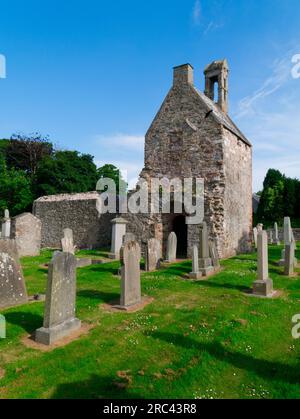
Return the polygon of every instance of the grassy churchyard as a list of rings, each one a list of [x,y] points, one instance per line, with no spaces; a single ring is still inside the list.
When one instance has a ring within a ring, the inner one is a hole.
[[[300,398],[300,340],[293,339],[291,333],[293,316],[300,312],[300,279],[291,279],[283,276],[282,271],[275,263],[280,257],[282,247],[269,246],[269,262],[270,276],[274,282],[274,288],[281,291],[281,297],[273,299],[261,299],[246,295],[244,291],[251,287],[256,277],[256,253],[243,255],[222,261],[222,271],[206,280],[198,282],[183,281],[183,276],[191,271],[191,261],[171,265],[153,273],[142,273],[142,294],[155,298],[152,303],[136,313],[112,312],[104,305],[119,298],[120,291],[120,281],[117,275],[119,262],[88,266],[77,270],[77,316],[86,326],[86,333],[65,345],[51,350],[42,350],[29,345],[26,337],[42,326],[44,302],[35,302],[3,311],[7,326],[7,339],[0,339],[0,398],[282,398]],[[46,292],[47,268],[45,264],[51,260],[51,251],[43,251],[40,257],[21,259],[29,295]],[[103,257],[106,252],[78,252],[81,256]],[[296,253],[300,260],[300,242]]]

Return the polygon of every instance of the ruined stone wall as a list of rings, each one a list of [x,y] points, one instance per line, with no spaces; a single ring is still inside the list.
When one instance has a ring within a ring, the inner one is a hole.
[[[224,128],[224,147],[225,151],[224,156],[225,182],[224,220],[224,228],[223,257],[230,257],[236,252],[247,252],[251,250],[252,212],[252,149],[242,141],[234,134]]]
[[[42,239],[41,241],[42,247],[60,248],[63,235],[63,229],[68,228],[72,228],[74,235],[74,244],[81,249],[90,249],[110,246],[111,238],[111,225],[110,220],[114,218],[114,214],[101,214],[101,200],[97,192],[89,192],[91,193],[71,194],[67,194],[41,197],[34,202],[33,213],[42,221]]]

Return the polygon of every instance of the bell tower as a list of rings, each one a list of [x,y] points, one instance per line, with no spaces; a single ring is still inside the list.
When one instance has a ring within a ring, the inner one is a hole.
[[[224,113],[228,114],[228,77],[229,69],[228,64],[226,59],[221,61],[215,61],[206,67],[204,71],[205,79],[205,95],[217,103],[220,108]],[[218,98],[215,98],[215,83],[219,84],[218,85]]]

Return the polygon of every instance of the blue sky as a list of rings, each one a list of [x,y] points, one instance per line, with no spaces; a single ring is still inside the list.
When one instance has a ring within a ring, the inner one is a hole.
[[[0,53],[6,57],[7,78],[0,78],[0,137],[8,137],[14,132],[40,132],[48,135],[59,147],[91,153],[98,164],[113,163],[128,171],[129,181],[133,182],[143,165],[143,137],[172,83],[172,66],[189,62],[194,65],[196,86],[203,91],[203,68],[214,59],[227,58],[230,68],[229,94],[231,116],[254,145],[254,160],[253,174],[255,191],[260,188],[267,169],[274,167],[293,177],[300,177],[300,80],[292,77],[292,57],[300,52],[300,0],[123,0],[103,1],[13,0],[0,3]]]

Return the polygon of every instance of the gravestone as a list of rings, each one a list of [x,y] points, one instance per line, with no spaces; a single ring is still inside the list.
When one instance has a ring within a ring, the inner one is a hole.
[[[266,231],[260,231],[258,234],[257,268],[257,279],[253,285],[253,294],[259,296],[263,296],[265,297],[273,295],[273,281],[269,278],[268,259],[268,239]]]
[[[273,242],[273,230],[269,230],[269,244],[271,244],[272,246]]]
[[[255,249],[257,249],[257,238],[258,232],[257,227],[254,227],[253,230],[253,237]]]
[[[1,238],[5,239],[6,238],[10,238],[11,232],[11,221],[9,213],[10,212],[6,209],[4,212],[4,218],[2,222],[2,225]]]
[[[62,247],[62,251],[65,253],[69,253],[73,255],[75,254],[75,248],[74,244],[73,233],[72,229],[68,228],[67,228],[63,230],[64,237],[61,240]]]
[[[195,244],[193,247],[192,260],[192,271],[189,275],[189,279],[190,278],[194,280],[197,280],[202,278],[202,274],[199,270],[199,259],[198,248]]]
[[[202,275],[206,276],[212,272],[213,272],[212,260],[211,259],[209,254],[208,233],[207,226],[206,222],[203,222],[200,226],[200,235],[199,256],[199,270],[202,274]]]
[[[40,254],[41,244],[41,233],[42,225],[40,220],[36,217],[30,213],[24,213],[12,218],[11,223],[11,237],[16,240],[18,251],[20,257],[27,256],[37,256]]]
[[[125,310],[130,307],[141,303],[141,292],[140,269],[140,259],[141,251],[140,247],[138,243],[134,241],[128,241],[121,249],[121,254],[120,252],[122,266],[121,269],[121,289],[120,308],[125,309]]]
[[[262,231],[263,231],[263,224],[261,223],[260,222],[257,226],[257,231],[258,233]]]
[[[212,261],[212,265],[214,268],[215,269],[219,269],[220,267],[220,263],[218,254],[215,240],[209,240],[209,255]]]
[[[274,242],[272,242],[276,245],[280,245],[279,234],[278,229],[278,225],[276,221],[274,224]]]
[[[122,245],[123,245],[130,241],[136,241],[136,238],[134,234],[129,232],[125,234],[122,239]]]
[[[5,239],[0,239],[0,309],[27,303],[28,301],[27,292],[19,259],[17,247],[15,240]]]
[[[112,226],[112,230],[111,251],[108,258],[112,259],[119,259],[120,257],[120,250],[122,246],[123,242],[123,238],[126,233],[126,226],[128,222],[124,219],[119,217],[112,220],[111,219]]]
[[[154,238],[151,238],[151,239],[147,241],[146,247],[145,258],[145,270],[149,272],[156,270],[160,268],[161,252],[161,244],[159,240]]]
[[[290,217],[285,217],[284,220],[284,245],[289,245],[292,241],[292,233]]]
[[[167,263],[171,263],[176,261],[177,253],[177,237],[175,233],[173,232],[171,232],[168,237],[167,246],[167,254],[166,261]]]
[[[81,321],[75,317],[76,299],[76,266],[77,264],[75,256],[69,253],[56,252],[53,257],[48,269],[48,277],[43,327],[35,331],[35,340],[45,345],[49,345],[77,330],[81,328]]]
[[[284,274],[287,276],[292,276],[294,275],[295,259],[295,242],[292,241],[290,244],[285,246],[285,259]]]

